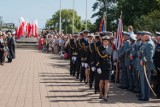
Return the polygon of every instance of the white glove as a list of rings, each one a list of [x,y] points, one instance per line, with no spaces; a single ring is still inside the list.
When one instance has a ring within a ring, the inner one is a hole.
[[[101,74],[102,73],[101,68],[98,68],[97,70],[98,74]]]
[[[85,68],[88,68],[88,63],[85,63]]]
[[[94,72],[96,69],[96,67],[91,67],[91,70]]]
[[[77,58],[73,56],[72,59],[72,61],[76,61]]]
[[[83,68],[85,65],[85,63],[83,62],[81,64]]]

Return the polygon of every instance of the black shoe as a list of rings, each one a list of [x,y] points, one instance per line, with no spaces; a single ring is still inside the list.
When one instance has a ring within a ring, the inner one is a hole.
[[[76,76],[76,79],[79,79],[79,76]]]
[[[90,89],[92,89],[92,84],[89,85]]]
[[[118,88],[121,88],[125,86],[123,86],[118,86]]]
[[[139,101],[149,101],[149,99],[138,98]]]
[[[128,89],[128,88],[124,86],[120,89]]]
[[[99,99],[102,99],[102,96],[99,96]]]
[[[160,96],[157,96],[157,99],[160,99]]]
[[[108,101],[108,98],[106,97],[105,96],[104,101]]]

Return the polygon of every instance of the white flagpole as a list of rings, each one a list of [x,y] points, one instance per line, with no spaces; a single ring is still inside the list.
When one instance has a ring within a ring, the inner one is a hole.
[[[87,18],[88,14],[87,10],[88,6],[88,1],[86,0],[86,21],[85,28],[87,31]]]
[[[73,1],[73,12],[72,25],[72,35],[74,32],[74,0]]]
[[[61,34],[62,27],[60,26],[62,25],[61,22],[61,0],[60,1],[60,11],[59,24],[59,33]]]

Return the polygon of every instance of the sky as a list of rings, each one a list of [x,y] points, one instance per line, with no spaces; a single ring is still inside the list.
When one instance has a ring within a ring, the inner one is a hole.
[[[51,18],[52,14],[54,14],[56,11],[60,9],[60,0],[0,0],[1,4],[0,9],[0,16],[2,16],[5,23],[9,23],[12,22],[16,24],[17,27],[19,25],[19,21],[20,17],[24,17],[25,20],[28,20],[28,22],[32,22],[36,19],[38,19],[38,24],[40,28],[44,28],[46,20]],[[75,9],[77,12],[80,17],[81,15],[81,19],[84,20],[86,16],[85,9],[86,9],[85,6],[86,0],[75,0]],[[92,10],[92,5],[97,1],[95,0],[88,0],[88,19],[92,21],[90,22],[94,22],[95,20],[95,18],[93,18],[91,19],[92,14],[94,13]],[[62,9],[72,9],[73,5],[73,0],[62,0]]]

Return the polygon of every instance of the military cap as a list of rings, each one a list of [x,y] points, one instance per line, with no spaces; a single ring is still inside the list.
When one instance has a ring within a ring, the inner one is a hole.
[[[156,32],[156,36],[160,36],[160,32]]]
[[[143,31],[142,34],[143,35],[152,35],[152,33],[147,31]]]
[[[91,31],[87,30],[84,30],[83,33],[89,33]]]
[[[81,35],[79,36],[84,36],[83,32],[78,33]]]
[[[130,39],[134,41],[138,40],[136,39],[136,35],[134,34],[130,34]]]
[[[108,36],[113,36],[113,33],[109,31],[107,31],[106,34]]]
[[[102,37],[106,35],[106,32],[100,32],[100,37]]]
[[[88,34],[87,37],[94,37],[94,34]]]
[[[106,36],[102,37],[102,40],[110,40],[110,37],[109,36]]]
[[[122,33],[123,37],[124,35],[129,36],[131,35],[127,32],[125,31],[123,31]]]
[[[78,33],[76,32],[72,35],[74,36],[78,36]]]
[[[134,34],[141,35],[144,33],[142,31],[138,31]]]

